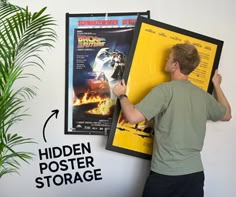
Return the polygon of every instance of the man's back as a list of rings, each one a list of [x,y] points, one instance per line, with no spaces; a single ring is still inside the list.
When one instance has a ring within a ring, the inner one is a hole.
[[[180,43],[174,45],[171,49],[164,68],[165,71],[170,74],[171,81],[160,85],[152,89],[144,99],[134,106],[125,95],[127,88],[124,80],[114,86],[113,91],[116,96],[118,96],[122,110],[126,118],[130,123],[135,124],[145,120],[149,120],[154,119],[154,145],[152,157],[151,171],[148,177],[144,188],[143,197],[158,196],[180,196],[203,197],[204,193],[203,187],[204,185],[204,174],[200,154],[203,144],[205,134],[206,120],[214,120],[229,121],[231,118],[231,108],[220,86],[221,82],[221,76],[216,69],[212,81],[214,88],[215,98],[202,90],[194,86],[187,80],[192,71],[200,64],[200,58],[196,46],[186,43]]]
[[[207,119],[219,119],[225,114],[225,108],[216,102],[214,98],[206,92],[193,85],[188,80],[176,80],[162,84],[153,89],[136,107],[140,111],[149,119],[154,118],[155,140],[153,157],[152,162],[152,170],[159,173],[169,175],[174,175],[187,174],[195,172],[202,171],[203,169],[200,157],[200,152],[202,148],[205,135],[206,125]],[[215,108],[218,110],[213,110]]]

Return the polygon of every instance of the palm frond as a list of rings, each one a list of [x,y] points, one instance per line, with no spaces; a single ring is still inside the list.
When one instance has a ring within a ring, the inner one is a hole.
[[[24,117],[28,115],[24,106],[26,101],[36,96],[36,87],[32,85],[28,86],[19,87],[15,85],[19,79],[23,80],[31,78],[41,79],[33,73],[25,71],[27,67],[37,67],[41,69],[45,66],[43,59],[40,57],[40,53],[46,48],[51,48],[55,42],[57,37],[53,28],[55,25],[55,21],[49,14],[45,14],[46,6],[37,12],[33,13],[29,11],[28,7],[24,8],[8,3],[6,0],[0,0],[0,177],[8,173],[17,173],[20,166],[20,161],[28,162],[28,159],[32,158],[33,154],[29,152],[17,151],[17,147],[29,143],[34,143],[33,139],[29,138],[24,138],[11,130],[12,126],[20,121],[22,121]]]

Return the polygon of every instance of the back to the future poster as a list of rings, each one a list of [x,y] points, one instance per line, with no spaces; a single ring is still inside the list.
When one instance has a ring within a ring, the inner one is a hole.
[[[86,134],[96,134],[107,135],[110,129],[116,98],[112,92],[113,85],[120,81],[122,77],[133,36],[133,28],[105,28],[101,29],[74,29],[74,46],[73,79],[73,110],[72,119],[73,128],[77,133]]]

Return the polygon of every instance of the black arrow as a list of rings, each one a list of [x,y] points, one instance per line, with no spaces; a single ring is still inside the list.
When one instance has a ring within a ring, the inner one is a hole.
[[[60,110],[55,109],[57,110],[53,110],[51,111],[52,113],[48,118],[44,124],[43,129],[43,137],[45,142],[48,142],[46,140],[45,133],[45,129],[47,124],[51,117],[55,115],[56,119],[57,118],[59,111]]]

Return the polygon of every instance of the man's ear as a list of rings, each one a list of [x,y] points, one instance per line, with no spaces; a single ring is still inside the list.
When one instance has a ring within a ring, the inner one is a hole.
[[[171,70],[173,72],[180,69],[179,65],[180,64],[176,61],[172,63]]]
[[[180,71],[180,66],[178,61],[176,61],[175,64],[175,69]]]

